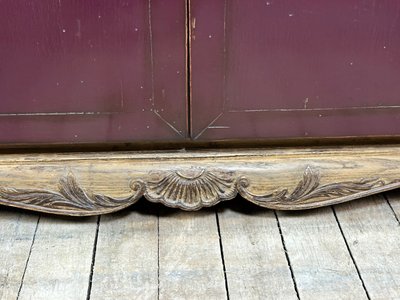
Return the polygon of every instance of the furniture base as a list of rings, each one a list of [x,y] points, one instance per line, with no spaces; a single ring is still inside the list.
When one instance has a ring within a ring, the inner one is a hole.
[[[273,209],[292,210],[309,209],[343,202],[382,192],[400,187],[400,145],[381,145],[379,146],[360,146],[254,149],[182,150],[174,151],[70,153],[16,154],[9,154],[0,156],[0,204],[25,209],[62,215],[83,216],[111,213],[125,208],[137,202],[142,196],[150,201],[185,210],[198,210],[239,196],[260,206]]]

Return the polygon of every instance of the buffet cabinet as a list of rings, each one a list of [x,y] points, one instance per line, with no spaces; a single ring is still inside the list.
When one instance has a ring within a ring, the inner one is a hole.
[[[396,0],[369,1],[353,0],[340,1],[300,0],[89,0],[84,1],[46,0],[2,0],[0,6],[0,204],[50,213],[80,216],[110,213],[132,205],[141,198],[186,210],[194,210],[239,196],[260,206],[275,209],[306,209],[343,202],[400,187],[400,148],[398,144],[400,129],[400,3]]]

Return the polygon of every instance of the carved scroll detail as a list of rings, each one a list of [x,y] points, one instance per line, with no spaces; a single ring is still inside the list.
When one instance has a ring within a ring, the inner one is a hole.
[[[230,171],[216,170],[207,170],[203,168],[193,168],[186,170],[179,170],[159,172],[152,172],[151,177],[153,177],[146,185],[147,189],[145,195],[148,200],[154,202],[159,202],[172,207],[178,207],[185,210],[196,210],[205,207],[214,205],[221,201],[233,199],[237,194],[235,173]]]
[[[80,186],[72,173],[60,179],[59,185],[56,191],[41,189],[31,189],[0,187],[0,204],[50,213],[81,216],[104,214],[120,210],[137,202],[141,196],[145,196],[149,201],[161,203],[168,206],[180,208],[186,210],[195,210],[217,204],[221,201],[233,199],[238,193],[244,198],[260,206],[276,209],[305,209],[334,204],[400,187],[400,180],[388,182],[379,178],[362,179],[357,181],[346,181],[335,183],[321,184],[320,172],[308,165],[305,170],[301,179],[290,193],[288,187],[263,194],[255,194],[249,190],[250,182],[247,177],[237,175],[237,171],[209,168],[183,168],[171,170],[152,171],[142,180],[131,182],[130,187],[133,193],[125,198],[114,198],[100,194],[95,194],[87,191]]]
[[[318,171],[309,166],[307,166],[302,178],[291,193],[286,189],[277,190],[271,193],[261,195],[257,195],[248,191],[249,183],[248,179],[244,177],[239,178],[237,185],[239,193],[248,200],[260,206],[279,209],[290,209],[311,208],[319,206],[323,203],[326,205],[352,200],[354,196],[361,193],[365,196],[370,194],[379,192],[379,188],[384,191],[386,186],[393,185],[400,185],[399,181],[393,181],[388,183],[383,180],[378,178],[362,179],[358,181],[347,181],[336,183],[321,185],[320,181],[321,177]],[[325,200],[332,200],[332,203],[326,203]]]
[[[77,182],[73,174],[71,172],[66,176],[61,178],[59,182],[58,191],[53,191],[38,189],[23,189],[0,187],[0,204],[3,204],[15,207],[41,211],[49,213],[82,216],[95,215],[113,212],[122,209],[135,203],[144,193],[145,187],[143,182],[138,181],[131,184],[131,188],[133,194],[125,198],[119,199],[99,194],[95,194],[85,191]]]

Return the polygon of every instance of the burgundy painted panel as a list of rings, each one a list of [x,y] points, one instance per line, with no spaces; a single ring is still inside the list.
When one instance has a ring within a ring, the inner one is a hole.
[[[116,142],[146,140],[170,140],[183,139],[186,135],[187,119],[186,115],[185,0],[160,0],[156,1],[128,0],[87,0],[83,1],[47,0],[0,0],[0,143],[13,143]]]
[[[394,0],[371,1],[353,0],[325,1],[317,0],[254,0],[250,1],[228,0],[191,0],[192,36],[191,52],[192,60],[192,136],[196,139],[277,138],[312,136],[400,135],[400,1]]]

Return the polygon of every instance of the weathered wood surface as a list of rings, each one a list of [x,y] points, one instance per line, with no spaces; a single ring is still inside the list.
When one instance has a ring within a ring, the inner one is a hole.
[[[278,212],[279,223],[281,227],[283,237],[295,280],[299,295],[301,299],[367,299],[360,280],[357,274],[356,268],[346,247],[345,241],[340,231],[331,208],[324,208],[317,210],[292,213]]]
[[[218,211],[219,224],[223,249],[223,254],[226,270],[226,276],[230,299],[297,299],[295,288],[292,280],[288,262],[285,256],[284,248],[274,212],[273,211],[261,209],[255,210],[253,205],[247,204],[238,205],[240,202],[234,201],[238,203],[232,203]]]
[[[351,252],[357,265],[366,289],[371,299],[400,299],[400,228],[399,223],[385,198],[380,195],[367,198],[362,201],[337,206],[335,210],[344,235],[348,243],[350,252]]]
[[[132,299],[132,297],[139,299],[157,299],[158,295],[158,221],[157,212],[151,212],[147,209],[138,211],[130,209],[113,215],[102,216],[100,224],[96,252],[95,264],[93,271],[93,281],[91,291],[91,299]]]
[[[226,293],[224,275],[219,241],[219,237],[215,212],[212,210],[205,210],[189,214],[181,211],[161,210],[159,221],[159,299],[204,299],[205,295],[209,299],[226,299]]]
[[[248,203],[240,203],[240,199],[219,205],[216,209],[207,209],[194,213],[182,212],[146,203],[136,205],[117,214],[100,217],[97,239],[97,218],[88,218],[80,220],[42,215],[38,224],[39,215],[9,209],[0,211],[0,248],[1,300],[18,299],[129,299],[136,296],[142,299],[227,299],[297,299],[375,299],[399,299],[400,276],[398,259],[400,252],[400,228],[396,219],[399,206],[400,190],[386,195],[390,204],[380,195],[341,205],[304,212],[276,212],[259,208]]]
[[[38,219],[37,215],[21,213],[14,210],[2,209],[0,211],[0,299],[13,299],[18,295],[23,279],[27,262],[37,226]]]
[[[0,183],[0,204],[50,213],[80,216],[95,215],[115,212],[135,203],[143,196],[151,201],[186,210],[195,210],[232,199],[238,194],[249,201],[266,208],[289,210],[306,209],[335,204],[394,189],[400,187],[400,146],[395,146],[324,147],[263,149],[249,150],[243,149],[172,151],[82,153],[30,154],[16,154],[2,155],[0,161],[0,171],[2,175]]]
[[[85,299],[88,290],[90,275],[97,224],[95,217],[85,219],[77,220],[57,218],[42,217],[39,222],[35,237],[27,265],[22,287],[18,299],[69,299],[73,300],[78,299]]]

